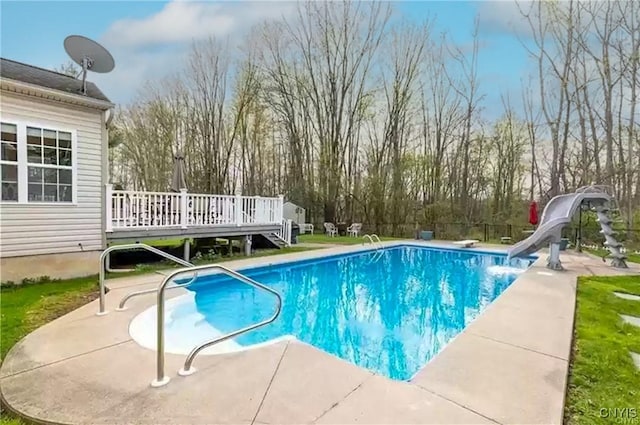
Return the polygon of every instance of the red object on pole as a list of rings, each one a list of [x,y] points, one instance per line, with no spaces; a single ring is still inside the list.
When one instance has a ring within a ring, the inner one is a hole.
[[[538,224],[538,218],[537,205],[535,201],[532,201],[530,205],[529,212],[529,223],[534,226]]]

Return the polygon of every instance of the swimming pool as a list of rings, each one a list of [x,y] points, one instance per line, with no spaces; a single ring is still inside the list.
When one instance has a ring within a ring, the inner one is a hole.
[[[506,255],[466,250],[429,248],[410,245],[403,245],[384,249],[378,253],[368,251],[244,270],[244,274],[278,291],[283,299],[282,313],[275,322],[209,349],[209,353],[238,350],[284,338],[296,338],[334,355],[392,379],[407,380],[471,322],[529,266],[534,259],[512,259],[508,265]],[[272,296],[226,276],[201,276],[190,288],[190,294],[167,301],[166,344],[168,352],[185,353],[201,342],[265,319],[273,313],[275,302]],[[129,329],[133,338],[144,346],[155,349],[155,307],[134,318]]]

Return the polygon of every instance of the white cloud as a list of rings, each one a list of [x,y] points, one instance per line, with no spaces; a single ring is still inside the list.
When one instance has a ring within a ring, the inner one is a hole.
[[[103,38],[106,43],[116,46],[133,47],[137,48],[166,43],[183,42],[207,37],[211,35],[224,36],[231,32],[237,20],[229,11],[225,11],[223,5],[219,4],[197,3],[175,1],[167,4],[159,13],[143,19],[125,19],[114,22],[107,31]]]
[[[252,26],[260,22],[288,16],[295,10],[295,4],[290,2],[193,2],[174,0],[157,13],[141,19],[124,19],[113,22],[99,41],[113,54],[117,66],[110,74],[91,74],[90,79],[98,84],[108,97],[117,103],[127,103],[149,81],[157,81],[165,76],[181,71],[192,42],[213,36],[217,38],[229,39],[232,46],[239,44],[243,37]]]
[[[492,1],[484,1],[480,3],[478,8],[480,31],[487,33],[499,33],[516,34],[520,36],[527,36],[531,34],[530,26],[523,14],[528,12],[532,5],[532,2],[527,0],[514,0],[498,1],[494,0]]]

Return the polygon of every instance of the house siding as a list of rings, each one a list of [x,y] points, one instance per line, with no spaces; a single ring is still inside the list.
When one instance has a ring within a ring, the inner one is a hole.
[[[0,203],[0,257],[4,258],[45,254],[75,253],[99,250],[103,248],[102,198],[103,179],[104,143],[106,133],[104,129],[104,116],[101,110],[69,106],[59,103],[18,95],[3,91],[0,100],[0,115],[4,121],[18,120],[23,122],[46,125],[56,128],[75,130],[77,139],[77,173],[76,177],[77,191],[76,203],[72,205],[15,203],[5,202]]]

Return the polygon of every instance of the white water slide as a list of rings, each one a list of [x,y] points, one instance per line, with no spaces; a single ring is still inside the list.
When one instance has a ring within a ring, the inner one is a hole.
[[[559,254],[562,229],[570,223],[574,215],[584,201],[589,201],[596,210],[603,234],[606,240],[605,244],[611,252],[614,267],[626,267],[624,255],[620,253],[621,244],[612,236],[616,233],[611,228],[612,221],[607,214],[609,210],[607,206],[613,199],[610,195],[596,187],[592,186],[579,189],[576,193],[555,196],[546,206],[541,218],[539,226],[528,238],[517,243],[508,251],[509,258],[524,256],[537,251],[542,248],[548,243],[550,244],[550,254],[548,267],[554,269],[563,269],[559,259]]]

